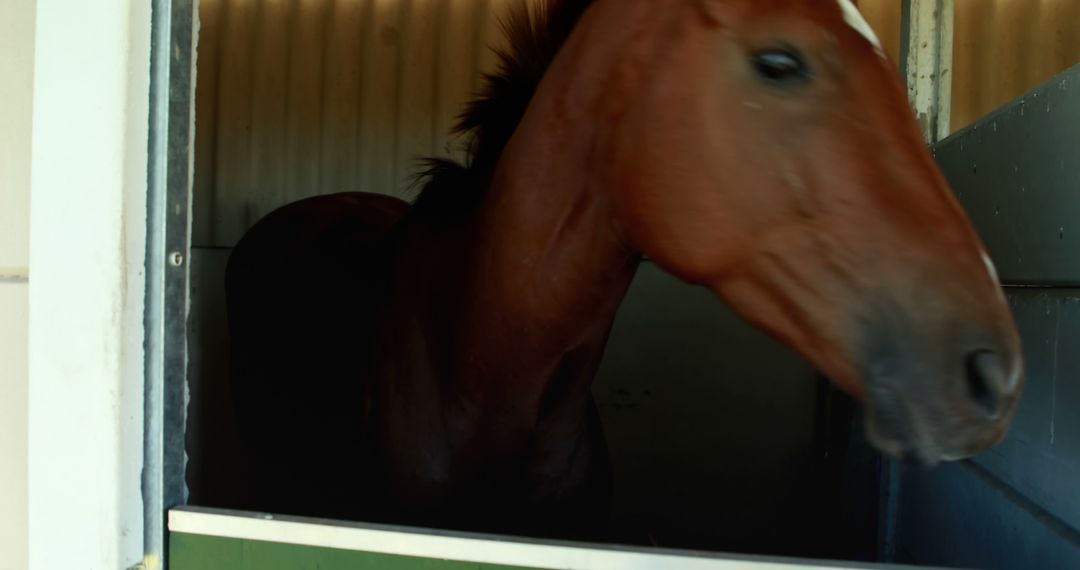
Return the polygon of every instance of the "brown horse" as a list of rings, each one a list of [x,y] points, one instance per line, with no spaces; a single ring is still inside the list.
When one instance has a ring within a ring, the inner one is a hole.
[[[232,253],[226,281],[239,413],[258,466],[255,507],[282,512],[512,532],[583,535],[603,512],[611,473],[590,389],[615,314],[643,255],[684,281],[708,287],[743,317],[802,354],[842,388],[867,404],[871,441],[883,451],[928,463],[965,457],[996,443],[1005,432],[1022,384],[1021,350],[1010,312],[978,238],[923,144],[897,72],[849,0],[550,0],[537,10],[519,9],[508,21],[510,48],[459,126],[473,137],[468,164],[433,162],[414,205],[379,195],[345,194],[312,198],[275,211],[253,228]]]

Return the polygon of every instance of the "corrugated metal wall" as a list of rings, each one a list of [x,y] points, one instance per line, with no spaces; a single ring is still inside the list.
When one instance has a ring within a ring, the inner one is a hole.
[[[402,195],[407,190],[417,157],[454,154],[455,143],[446,136],[461,106],[479,85],[480,72],[491,69],[495,59],[489,47],[501,41],[498,20],[514,0],[202,0],[197,89],[197,129],[194,244],[201,246],[232,246],[255,220],[284,203],[315,194],[358,190]]]
[[[899,61],[901,50],[901,36],[902,2],[898,0],[856,0],[856,4],[868,22],[878,35],[885,51],[893,61]]]
[[[952,126],[954,131],[967,126],[987,114],[1080,62],[1080,0],[956,0],[954,47]]]

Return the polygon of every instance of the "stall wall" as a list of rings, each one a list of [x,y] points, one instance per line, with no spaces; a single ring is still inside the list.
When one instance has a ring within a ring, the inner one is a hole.
[[[886,53],[894,63],[900,61],[901,47],[902,2],[898,0],[858,0],[856,4],[878,36]]]
[[[900,561],[943,566],[998,568],[1080,569],[1080,416],[1076,413],[1080,400],[1080,282],[1080,205],[1075,198],[1080,162],[1080,70],[1080,64],[936,146],[935,157],[981,235],[1004,283],[1024,346],[1026,385],[1005,441],[971,460],[932,470],[904,469],[894,475],[888,552]]]
[[[276,207],[310,195],[346,191],[365,191],[407,196],[419,159],[430,156],[460,156],[459,142],[447,137],[462,106],[480,84],[480,72],[492,70],[495,57],[489,46],[500,45],[499,19],[515,0],[202,0],[200,9],[201,23],[198,70],[194,245],[201,246],[232,246],[252,223]]]
[[[28,261],[31,125],[33,87],[35,0],[8,0],[0,3],[0,102],[0,185],[0,570],[22,570],[27,568],[27,373]]]
[[[1057,74],[1080,62],[1080,3],[1075,0],[956,0],[953,79],[952,128],[956,131],[971,124],[980,118],[1041,84]]]
[[[954,45],[951,128],[954,132],[970,125],[988,113],[1018,97],[1080,61],[1080,3],[1075,0],[955,0]],[[887,53],[895,62],[901,56],[902,0],[858,0],[858,6],[880,37]]]

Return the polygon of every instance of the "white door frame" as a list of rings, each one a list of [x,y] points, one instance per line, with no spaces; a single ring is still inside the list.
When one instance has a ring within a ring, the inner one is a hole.
[[[33,570],[60,568],[116,569],[140,563],[144,557],[142,484],[144,416],[144,323],[147,191],[147,160],[151,15],[149,3],[118,0],[83,1],[37,0],[32,135],[29,313],[28,494],[29,567]]]

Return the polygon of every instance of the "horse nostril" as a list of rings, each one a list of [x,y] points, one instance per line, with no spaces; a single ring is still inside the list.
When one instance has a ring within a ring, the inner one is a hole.
[[[995,416],[999,413],[1000,397],[1006,385],[1006,371],[1003,363],[996,353],[984,350],[974,352],[968,355],[966,362],[966,379],[969,396],[990,416]]]

